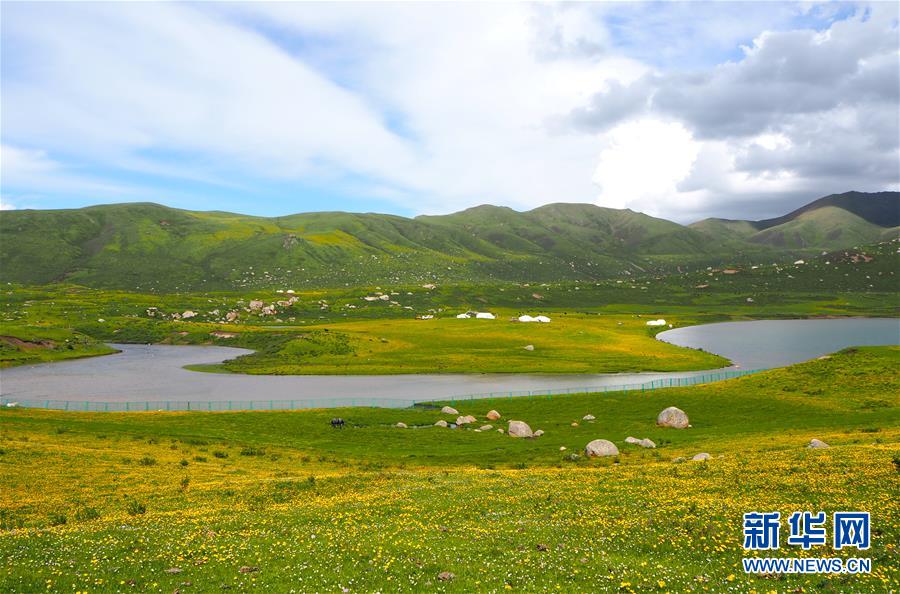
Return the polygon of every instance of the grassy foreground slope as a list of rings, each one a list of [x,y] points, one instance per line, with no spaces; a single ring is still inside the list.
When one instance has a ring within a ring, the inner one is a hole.
[[[15,409],[0,410],[0,521],[0,589],[10,592],[71,591],[207,592],[225,589],[286,592],[369,591],[788,592],[889,592],[900,588],[900,503],[896,498],[900,460],[900,348],[850,349],[826,359],[718,384],[637,394],[579,395],[548,399],[477,401],[458,408],[482,419],[489,408],[547,431],[539,440],[517,440],[494,431],[452,430],[430,426],[441,416],[437,411],[360,409],[259,413],[84,414]],[[776,556],[861,556],[873,558],[871,576],[746,576],[741,569],[741,513],[752,511],[871,511],[874,540],[870,551],[782,548]],[[622,452],[616,459],[569,459],[595,437],[613,440]],[[688,411],[693,427],[682,431],[655,427],[655,414],[671,404]],[[648,450],[623,443],[627,435],[653,438],[659,448]],[[701,451],[713,454],[708,462],[672,462]],[[349,422],[345,430],[332,430],[327,421],[337,413]],[[833,445],[825,451],[804,448],[813,436]],[[398,429],[396,421],[423,428]]]

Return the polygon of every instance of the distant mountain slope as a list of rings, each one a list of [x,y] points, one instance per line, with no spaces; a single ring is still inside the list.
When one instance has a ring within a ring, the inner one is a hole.
[[[880,227],[895,227],[900,226],[900,192],[879,192],[875,193],[847,192],[842,194],[833,194],[814,201],[784,216],[756,222],[755,226],[761,230],[776,226],[793,220],[803,214],[819,209],[830,207],[835,207],[851,213],[868,222]]]
[[[760,230],[747,221],[708,220],[688,227],[632,211],[602,208],[586,204],[551,204],[526,212],[486,205],[443,216],[422,216],[412,219],[392,215],[322,212],[267,218],[220,212],[194,212],[146,203],[95,206],[76,210],[4,211],[0,214],[0,281],[25,283],[70,282],[94,286],[148,291],[223,290],[260,287],[306,288],[320,286],[396,284],[402,283],[519,281],[536,282],[570,279],[595,279],[647,272],[662,273],[682,267],[752,260],[755,256],[778,257],[778,249],[792,254],[807,247],[852,245],[874,235],[876,241],[890,231],[836,206],[821,207],[795,215],[792,220]],[[859,211],[886,221],[884,213],[872,214],[860,206]]]
[[[719,219],[707,219],[691,224],[690,228],[720,240],[739,238],[747,242],[779,248],[798,249],[837,249],[854,245],[872,243],[897,237],[900,224],[900,192],[886,192],[872,193],[848,192],[824,197],[781,217],[759,221],[750,221]]]

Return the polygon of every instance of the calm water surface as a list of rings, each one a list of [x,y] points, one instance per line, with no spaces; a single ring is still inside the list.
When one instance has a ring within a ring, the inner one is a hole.
[[[7,369],[0,372],[0,395],[7,399],[40,400],[44,399],[94,402],[225,401],[240,402],[303,399],[360,399],[360,404],[376,399],[392,400],[394,404],[489,392],[597,387],[645,382],[657,379],[688,377],[708,372],[570,375],[485,374],[469,375],[321,376],[263,376],[216,374],[187,371],[181,367],[188,364],[213,363],[251,352],[243,349],[223,347],[147,345],[112,345],[123,351],[114,355]],[[751,369],[782,366],[806,360],[850,346],[900,344],[900,319],[836,319],[737,322],[682,328],[661,333],[660,338],[677,345],[699,348],[728,357],[738,368]]]

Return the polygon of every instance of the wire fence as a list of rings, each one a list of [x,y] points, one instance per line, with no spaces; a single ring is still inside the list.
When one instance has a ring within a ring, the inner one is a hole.
[[[482,399],[511,398],[550,398],[557,396],[586,393],[629,392],[644,392],[665,388],[690,386],[732,379],[763,371],[759,370],[726,370],[684,377],[661,378],[650,382],[614,385],[606,385],[532,390],[500,391],[450,396],[435,400],[417,401],[406,399],[341,397],[281,400],[240,400],[218,401],[195,400],[185,401],[142,401],[138,402],[118,401],[80,401],[49,399],[18,399],[7,396],[0,398],[0,406],[49,409],[67,411],[106,412],[195,411],[259,411],[354,407],[405,408],[410,407],[437,408],[446,403],[454,404],[460,402]]]

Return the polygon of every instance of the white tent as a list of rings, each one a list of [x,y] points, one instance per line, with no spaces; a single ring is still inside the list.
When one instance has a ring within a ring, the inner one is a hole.
[[[647,327],[648,326],[665,326],[667,323],[665,319],[656,319],[658,320],[653,320],[646,322]]]
[[[457,320],[458,319],[468,319],[470,315],[463,313],[456,315]]]
[[[494,314],[487,312],[477,312],[475,316],[478,319],[494,319],[496,318]]]
[[[534,317],[531,316],[526,314],[521,316],[517,318],[517,321],[522,322],[532,322],[536,321]]]
[[[543,315],[540,315],[535,318],[536,321],[543,323],[548,323],[552,320],[548,317]]]

